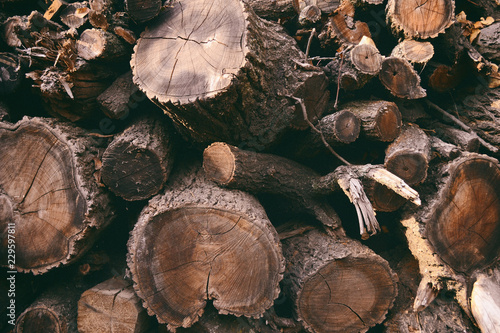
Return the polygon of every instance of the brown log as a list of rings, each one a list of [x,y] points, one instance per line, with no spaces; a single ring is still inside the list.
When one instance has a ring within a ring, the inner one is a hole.
[[[288,261],[284,279],[284,289],[293,302],[297,319],[302,322],[308,332],[365,332],[371,327],[383,321],[387,312],[391,308],[397,293],[397,278],[387,262],[368,248],[356,241],[343,238],[337,239],[315,230],[303,235],[283,240],[284,253]]]
[[[433,128],[437,136],[443,140],[461,148],[466,151],[473,152],[478,152],[481,145],[478,137],[475,133],[471,133],[440,123],[436,123]]]
[[[12,53],[0,52],[0,96],[7,95],[15,91],[19,86],[21,82],[24,77],[23,71],[21,67],[21,62],[18,56]]]
[[[342,1],[338,0],[292,0],[294,9],[297,13],[301,13],[305,7],[310,6],[317,6],[319,10],[320,10],[322,14],[330,14],[334,12],[340,5]]]
[[[203,312],[207,301],[212,300],[215,307],[222,314],[233,314],[239,316],[258,317],[273,304],[279,293],[279,282],[282,278],[284,263],[277,234],[257,200],[244,192],[221,189],[205,178],[202,170],[183,167],[177,175],[173,175],[165,192],[153,198],[142,212],[129,240],[129,257],[128,262],[134,282],[134,288],[151,315],[155,314],[160,323],[167,323],[169,329],[173,331],[178,327],[190,327]]]
[[[115,26],[113,29],[114,34],[121,38],[128,43],[134,46],[137,40],[137,39],[134,32],[131,30],[124,28],[120,26]]]
[[[402,0],[389,0],[387,6],[386,13],[387,19],[390,23],[391,27],[396,34],[404,34],[405,37],[412,38],[418,38],[423,39],[436,37],[440,33],[441,33],[453,23],[455,2],[452,0],[431,0],[427,1],[421,0],[410,2]]]
[[[86,132],[73,126],[42,118],[24,119],[16,124],[0,124],[0,140],[4,148],[0,154],[0,164],[3,171],[0,177],[2,216],[0,220],[3,239],[7,239],[9,234],[15,231],[16,249],[16,259],[9,262],[9,269],[40,274],[52,268],[73,262],[92,246],[98,232],[110,223],[113,217],[113,212],[108,193],[98,186],[93,176],[95,169],[93,160],[99,156],[99,143]],[[6,253],[7,242],[2,247],[2,252]]]
[[[268,20],[277,21],[282,18],[292,17],[297,14],[293,5],[293,0],[253,0],[247,1],[257,15],[263,18]]]
[[[339,108],[342,110],[348,110],[358,117],[361,121],[362,136],[372,140],[387,142],[393,141],[400,134],[402,125],[401,114],[395,103],[387,101],[354,101],[343,105]]]
[[[141,300],[136,296],[131,282],[120,278],[114,277],[87,290],[83,293],[78,301],[78,332],[83,333],[90,333],[99,332],[103,333],[120,332],[127,332],[142,333],[147,332],[151,325],[151,319],[141,304]]]
[[[239,0],[211,3],[192,0],[185,0],[174,4],[173,8],[161,14],[138,41],[131,63],[135,84],[171,117],[179,132],[186,138],[198,144],[206,144],[215,141],[223,141],[238,145],[244,145],[260,150],[272,146],[289,127],[307,128],[298,99],[303,100],[309,120],[315,121],[325,110],[329,95],[325,74],[319,69],[303,63],[305,56],[297,47],[294,39],[286,35],[280,26],[260,19],[245,5]],[[201,16],[205,18],[203,27],[193,18]],[[173,53],[164,53],[165,48],[179,50]],[[230,20],[225,23],[220,21],[221,17]],[[191,16],[192,10],[197,14]]]
[[[429,42],[423,42],[412,40],[405,40],[399,44],[391,51],[391,56],[396,57],[402,58],[408,61],[413,64],[425,65],[434,55],[434,49],[433,45]]]
[[[126,0],[125,5],[126,11],[132,20],[140,24],[149,21],[154,18],[158,15],[162,7],[162,1],[158,0]]]
[[[44,14],[44,18],[48,20],[51,20],[56,13],[63,7],[64,3],[60,0],[54,0],[48,8]]]
[[[500,245],[495,241],[500,235],[500,225],[497,216],[500,209],[498,205],[500,170],[497,160],[487,156],[469,153],[465,154],[453,161],[441,166],[432,173],[433,187],[438,186],[438,190],[433,189],[424,202],[429,203],[413,214],[403,219],[402,223],[406,228],[406,234],[410,250],[419,261],[422,279],[414,306],[417,311],[428,305],[430,300],[419,295],[426,295],[430,290],[438,291],[444,289],[453,290],[457,300],[467,314],[471,315],[468,299],[470,282],[475,273],[482,270],[496,262],[500,255]]]
[[[483,56],[488,59],[497,63],[500,59],[500,47],[498,44],[498,36],[500,33],[500,23],[497,22],[493,24],[482,29],[478,36],[476,44],[477,51]]]
[[[381,70],[379,74],[379,78],[383,85],[396,97],[410,99],[418,99],[426,96],[426,92],[420,85],[421,80],[419,76],[408,61],[404,59],[395,57],[388,57],[383,60]]]
[[[315,5],[309,5],[305,7],[304,7],[299,14],[298,22],[300,26],[304,27],[312,25],[316,23],[321,20],[322,13],[319,7]]]
[[[64,10],[62,10],[60,14],[60,18],[63,23],[70,28],[77,29],[79,28],[88,21],[88,14],[90,10],[88,2],[74,2],[67,5]]]
[[[97,97],[97,102],[99,105],[102,112],[108,117],[112,119],[118,119],[126,117],[129,115],[132,108],[136,108],[141,100],[145,99],[145,97],[138,89],[132,80],[132,73],[130,71],[118,77],[108,88]]]
[[[171,131],[164,117],[155,115],[141,117],[135,121],[119,135],[114,138],[103,154],[101,173],[102,182],[108,186],[110,190],[118,196],[128,201],[144,200],[156,195],[163,187],[169,176],[173,163],[173,148]]]
[[[76,43],[77,51],[79,56],[86,60],[93,60],[97,59],[105,61],[115,61],[118,59],[122,58],[128,54],[125,46],[121,40],[114,34],[101,29],[88,29],[83,31]]]

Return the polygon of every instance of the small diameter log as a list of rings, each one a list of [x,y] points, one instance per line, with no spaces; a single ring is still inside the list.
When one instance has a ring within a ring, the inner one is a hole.
[[[473,152],[478,152],[480,147],[481,147],[481,143],[477,134],[468,132],[440,123],[436,123],[433,129],[438,137],[447,142],[449,142],[461,148],[466,151]]]
[[[342,1],[338,0],[292,0],[293,4],[294,7],[297,13],[301,13],[305,7],[310,6],[317,6],[323,14],[330,14],[334,12],[340,5]]]
[[[140,24],[147,22],[156,17],[159,13],[162,7],[162,0],[125,0],[125,7],[126,11],[132,20]]]
[[[406,37],[411,38],[418,38],[423,39],[436,37],[453,23],[454,18],[455,0],[419,0],[415,1],[395,0],[389,0],[387,4],[386,13],[386,17],[391,27],[396,34],[402,34]]]
[[[492,333],[500,331],[500,268],[498,266],[489,272],[479,274],[473,286],[471,297],[471,310],[476,322],[483,333]]]
[[[169,176],[173,163],[173,148],[171,132],[164,117],[153,115],[140,117],[119,135],[115,137],[103,154],[101,172],[102,182],[108,186],[110,190],[118,196],[128,201],[132,201],[148,199],[159,192],[163,187]]]
[[[383,85],[396,97],[410,99],[418,99],[426,96],[426,92],[420,85],[420,77],[408,61],[404,59],[395,57],[388,57],[383,60],[382,64],[382,68],[379,74],[379,78]]]
[[[60,19],[64,24],[70,28],[74,29],[78,29],[88,21],[88,14],[90,10],[88,2],[74,2],[69,4],[61,11],[60,15]]]
[[[457,301],[470,316],[470,311],[467,295],[471,292],[466,288],[474,273],[487,267],[496,261],[500,255],[500,244],[495,241],[500,235],[499,203],[500,171],[497,160],[484,155],[466,154],[434,171],[429,179],[438,185],[438,190],[433,189],[425,200],[428,204],[412,215],[403,219],[402,223],[406,228],[406,234],[410,250],[419,261],[422,278],[414,307],[417,311],[425,308],[433,298],[423,297],[433,290],[433,294],[444,288],[455,291]]]
[[[153,198],[141,213],[128,244],[129,252],[128,264],[134,281],[134,288],[151,315],[155,315],[160,323],[167,323],[169,330],[174,331],[178,327],[189,327],[201,316],[208,300],[213,300],[214,307],[222,314],[232,314],[237,316],[260,317],[279,295],[279,285],[284,269],[284,261],[277,233],[267,217],[263,208],[255,198],[243,192],[221,189],[205,178],[202,169],[184,168],[174,175],[164,193]]]
[[[120,119],[128,116],[131,108],[135,108],[139,102],[146,98],[139,90],[132,80],[132,73],[130,71],[118,77],[108,88],[97,97],[97,102],[99,105],[102,112],[108,117],[112,119]]]
[[[325,110],[329,96],[326,77],[321,69],[305,64],[305,56],[298,48],[294,39],[286,34],[280,26],[257,17],[248,6],[239,0],[209,2],[196,0],[183,0],[175,3],[170,10],[162,12],[158,18],[140,38],[135,48],[131,63],[134,81],[142,91],[171,117],[179,132],[187,139],[203,145],[216,141],[224,141],[232,144],[243,145],[259,150],[269,147],[290,127],[304,129],[308,126],[296,98],[304,100],[309,121],[316,121]],[[197,20],[203,16],[203,25]],[[163,52],[168,49],[176,52]]]
[[[387,101],[353,101],[341,106],[340,109],[350,111],[361,120],[362,135],[371,140],[390,142],[397,138],[401,132],[402,124],[401,114],[395,103]]]
[[[434,55],[434,49],[433,45],[429,42],[423,42],[412,40],[404,40],[395,47],[391,53],[391,57],[397,57],[402,58],[408,61],[413,64],[425,65]]]
[[[0,52],[0,96],[8,95],[16,90],[24,77],[24,74],[21,68],[20,60],[18,56],[12,53]]]
[[[429,162],[431,158],[431,142],[427,135],[417,125],[407,125],[403,127],[400,135],[387,148],[384,163],[384,167],[389,171],[402,179],[410,186],[416,185],[421,183],[426,179]],[[399,208],[407,201],[381,184],[375,183],[372,187],[368,194],[376,211],[392,212]]]
[[[365,332],[371,327],[383,321],[388,311],[392,306],[397,293],[397,277],[387,262],[367,247],[356,241],[345,238],[336,239],[318,231],[314,230],[303,235],[283,240],[284,253],[288,261],[283,283],[285,292],[293,302],[297,319],[302,322],[308,332]]]
[[[97,59],[105,61],[114,61],[127,55],[127,50],[124,43],[114,34],[101,29],[88,29],[83,31],[76,43],[77,51],[79,56],[86,60],[93,60]]]
[[[287,18],[296,16],[296,12],[293,4],[293,0],[250,0],[248,2],[256,14],[261,17],[268,20],[277,21],[282,18]]]
[[[2,253],[7,253],[7,245],[8,235],[15,229],[16,243],[16,261],[9,263],[9,269],[38,274],[44,273],[52,268],[74,262],[94,243],[98,232],[110,223],[113,217],[113,212],[108,193],[98,186],[93,175],[95,168],[94,164],[100,153],[100,143],[86,132],[76,127],[51,120],[39,118],[25,118],[16,124],[0,124],[0,138],[1,146],[6,148],[0,152],[0,166],[3,171],[0,176],[0,187],[3,191],[0,195],[1,228],[2,246]]]
[[[45,291],[38,297],[36,301],[20,314],[16,322],[14,333],[37,332],[42,331],[46,332],[63,333],[74,333],[78,332],[77,327],[77,306],[78,298],[81,292],[78,287],[66,285],[52,287]]]
[[[114,5],[114,0],[90,0],[89,3],[91,11],[89,13],[89,21],[93,27],[106,30],[109,28],[108,18],[110,18],[112,14]]]
[[[83,333],[87,333],[102,332],[100,333],[124,332],[143,333],[147,331],[151,325],[151,319],[141,304],[141,300],[136,296],[131,282],[127,281],[122,278],[113,277],[85,291],[81,296],[78,302],[78,332]]]

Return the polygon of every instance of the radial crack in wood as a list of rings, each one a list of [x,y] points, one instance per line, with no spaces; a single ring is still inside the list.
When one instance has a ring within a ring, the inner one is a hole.
[[[382,63],[382,68],[379,74],[379,78],[383,85],[396,97],[410,99],[418,99],[426,96],[426,92],[420,85],[421,80],[420,77],[408,61],[404,59],[395,57],[387,57]]]

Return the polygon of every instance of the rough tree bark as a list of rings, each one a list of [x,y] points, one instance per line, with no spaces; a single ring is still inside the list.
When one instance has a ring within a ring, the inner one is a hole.
[[[164,116],[151,114],[140,117],[119,135],[114,138],[103,154],[102,159],[101,175],[103,183],[107,185],[112,192],[128,201],[142,200],[147,199],[158,193],[163,187],[168,178],[173,165],[174,156],[171,130],[167,124]]]
[[[16,124],[0,124],[0,141],[3,148],[0,153],[0,166],[3,171],[0,176],[0,217],[2,240],[2,253],[6,253],[9,229],[15,229],[16,245],[16,258],[8,263],[10,269],[37,274],[43,273],[52,268],[75,261],[93,244],[97,233],[111,222],[113,213],[108,193],[98,186],[94,178],[95,162],[103,148],[86,132],[76,127],[43,118],[25,118]]]
[[[259,19],[249,7],[239,0],[209,2],[198,0],[183,0],[175,3],[173,7],[161,14],[138,41],[131,62],[134,81],[142,91],[171,117],[179,132],[186,138],[203,145],[215,141],[223,141],[238,145],[244,145],[257,149],[269,148],[289,127],[306,128],[301,108],[295,98],[304,100],[309,120],[314,121],[324,112],[329,96],[326,79],[323,71],[305,63],[305,56],[298,48],[294,39],[285,34],[281,27],[271,22]],[[176,52],[163,52],[172,49]]]
[[[172,180],[164,193],[153,198],[142,212],[129,240],[129,257],[128,262],[134,282],[134,288],[151,315],[155,314],[160,323],[167,323],[170,330],[180,327],[189,327],[201,316],[208,300],[213,300],[213,304],[220,314],[233,314],[239,316],[258,317],[273,304],[279,293],[279,282],[282,278],[284,263],[277,234],[257,200],[246,193],[221,189],[204,177],[202,169],[184,168]]]

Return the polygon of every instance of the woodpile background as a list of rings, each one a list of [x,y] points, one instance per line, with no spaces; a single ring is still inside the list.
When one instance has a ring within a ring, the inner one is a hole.
[[[1,236],[0,331],[5,332],[371,332],[500,332],[500,2],[491,0],[174,0],[125,0],[54,1],[0,0],[0,230]]]

